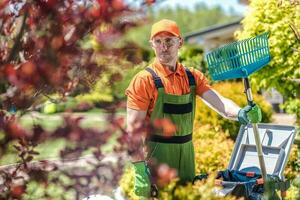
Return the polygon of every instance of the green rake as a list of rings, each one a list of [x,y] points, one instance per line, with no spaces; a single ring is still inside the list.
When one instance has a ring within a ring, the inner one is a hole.
[[[244,81],[245,91],[248,103],[250,106],[254,106],[250,84],[248,77],[251,74],[260,69],[267,64],[268,64],[271,59],[270,54],[268,42],[268,33],[263,33],[263,34],[247,39],[235,42],[224,46],[214,50],[206,55],[206,60],[208,64],[208,68],[213,80],[224,80],[238,78],[243,78]],[[260,168],[263,180],[266,181],[267,173],[266,175],[266,170],[260,138],[258,128],[256,123],[252,124],[254,133],[257,151],[259,160]]]

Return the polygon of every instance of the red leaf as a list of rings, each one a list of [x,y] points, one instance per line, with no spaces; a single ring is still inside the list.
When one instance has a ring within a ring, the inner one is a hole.
[[[145,0],[145,3],[149,6],[155,3],[157,1],[155,0]]]
[[[13,123],[9,123],[8,126],[8,133],[14,138],[20,138],[26,135],[27,135],[25,130],[20,127],[17,123],[11,122]]]
[[[155,120],[153,126],[154,124],[154,127],[158,129],[162,129],[163,131],[164,136],[170,136],[174,135],[174,134],[176,131],[176,126],[172,123],[170,119],[165,118],[163,119],[159,119]]]
[[[16,71],[15,66],[11,64],[8,64],[4,66],[5,70],[5,72],[6,76],[11,77],[15,77],[16,75]]]
[[[11,189],[11,195],[13,198],[22,199],[23,195],[25,192],[25,186],[23,185],[19,185],[17,186],[13,186]]]
[[[36,66],[33,62],[29,61],[27,62],[23,64],[22,64],[21,68],[20,68],[23,75],[27,77],[30,77],[34,75],[36,71]]]
[[[57,36],[53,37],[53,39],[51,41],[51,47],[56,50],[62,47],[64,43],[64,39],[63,36],[59,35],[61,36]]]
[[[90,16],[94,17],[95,18],[99,18],[101,14],[100,8],[99,7],[94,5],[94,6],[89,9],[89,12]]]
[[[170,183],[170,181],[174,179],[175,177],[176,179],[177,173],[176,169],[171,168],[166,164],[162,164],[160,165],[159,166],[157,170],[158,180],[158,185],[160,186],[164,186],[169,183]]]
[[[125,7],[123,0],[112,0],[112,8],[117,11],[120,11],[124,9]]]

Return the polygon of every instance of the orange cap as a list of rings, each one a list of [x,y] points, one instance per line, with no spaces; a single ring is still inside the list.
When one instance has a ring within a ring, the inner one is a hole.
[[[174,21],[166,19],[163,19],[159,21],[152,25],[151,34],[150,40],[151,39],[157,34],[161,32],[168,32],[178,37],[181,37],[180,32],[178,25]]]

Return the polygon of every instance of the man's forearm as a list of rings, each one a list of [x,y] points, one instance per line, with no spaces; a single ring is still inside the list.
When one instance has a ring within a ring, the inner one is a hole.
[[[126,129],[128,133],[131,137],[130,137],[132,141],[130,141],[131,143],[131,145],[137,145],[137,146],[133,148],[141,148],[136,154],[136,155],[132,157],[133,162],[134,161],[138,161],[143,160],[145,159],[143,153],[141,153],[145,150],[143,150],[145,134],[145,133],[142,132],[145,131],[143,126],[145,119],[146,115],[146,111],[142,111],[136,110],[129,108],[127,108],[127,129]]]
[[[223,101],[225,105],[225,112],[224,117],[228,119],[238,121],[238,113],[241,108],[231,100],[223,97]]]
[[[240,107],[231,100],[222,96],[217,92],[214,90],[210,90],[206,92],[201,97],[206,104],[211,108],[217,112],[224,117],[231,120],[237,120],[238,113],[240,109]]]

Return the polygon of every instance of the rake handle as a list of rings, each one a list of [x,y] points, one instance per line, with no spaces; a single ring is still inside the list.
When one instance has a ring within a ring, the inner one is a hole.
[[[267,178],[266,168],[263,156],[262,146],[260,141],[261,141],[260,139],[258,127],[256,123],[254,123],[252,124],[254,133],[255,140],[258,156],[260,166],[261,174],[265,184],[267,180]],[[248,104],[248,105],[253,106],[255,105],[253,101],[252,93],[251,90],[250,83],[248,78],[244,78],[245,93],[247,98]]]

